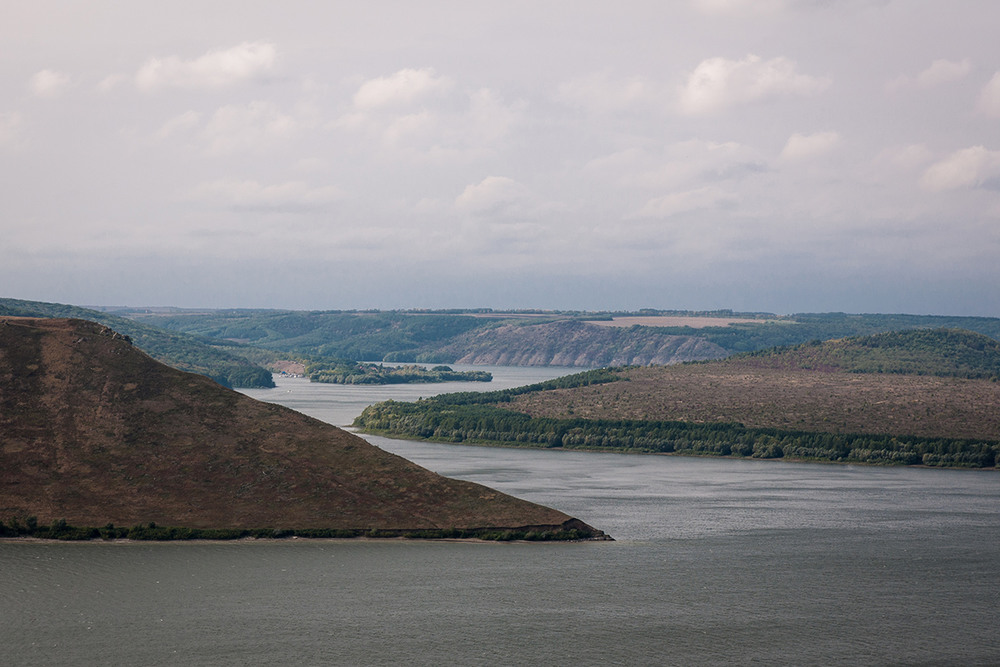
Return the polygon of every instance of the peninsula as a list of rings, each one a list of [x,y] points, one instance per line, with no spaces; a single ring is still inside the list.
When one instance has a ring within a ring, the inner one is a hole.
[[[366,432],[447,442],[764,458],[789,458],[824,461],[985,468],[997,467],[1000,451],[1000,342],[987,336],[963,330],[937,329],[893,332],[799,345],[705,362],[653,367],[611,368],[577,374],[532,386],[493,392],[446,394],[414,403],[386,402],[368,407],[354,424]]]
[[[71,538],[122,537],[153,539],[259,536],[347,537],[351,536],[468,537],[491,539],[601,539],[603,533],[563,513],[476,484],[442,477],[335,427],[280,406],[259,402],[222,386],[203,376],[166,367],[134,347],[128,338],[100,324],[82,320],[0,317],[0,534]]]

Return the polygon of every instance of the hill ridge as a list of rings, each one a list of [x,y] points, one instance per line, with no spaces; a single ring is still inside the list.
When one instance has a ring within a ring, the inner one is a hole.
[[[280,406],[264,403],[220,386],[205,377],[164,366],[133,346],[125,337],[97,323],[80,320],[0,317],[0,521],[34,516],[43,522],[61,520],[76,526],[155,524],[203,529],[258,529],[424,531],[529,529],[584,536],[601,533],[559,512],[476,484],[442,477],[345,431]]]

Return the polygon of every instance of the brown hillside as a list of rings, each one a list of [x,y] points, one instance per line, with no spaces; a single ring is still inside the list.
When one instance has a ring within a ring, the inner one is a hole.
[[[677,420],[695,422],[739,422],[747,426],[831,433],[863,433],[1000,440],[1000,383],[989,380],[893,374],[862,374],[766,365],[753,357],[695,364],[629,369],[623,372],[623,381],[577,388],[528,393],[503,406],[536,416],[602,419]]]
[[[154,361],[110,329],[88,321],[0,317],[0,519],[36,515],[41,523],[61,518],[77,526],[130,525],[146,523],[197,528],[388,529],[478,528],[570,525],[592,530],[562,513],[475,484],[444,478],[337,428],[282,407],[259,402],[222,387],[203,376],[181,372]]]

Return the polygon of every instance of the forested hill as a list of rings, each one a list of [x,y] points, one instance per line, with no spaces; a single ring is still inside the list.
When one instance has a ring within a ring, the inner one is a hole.
[[[0,315],[29,317],[72,318],[87,320],[100,323],[130,338],[134,344],[155,359],[180,370],[202,374],[227,387],[274,387],[271,372],[244,358],[214,347],[188,334],[167,331],[132,320],[98,311],[70,305],[0,298]]]
[[[1000,378],[1000,342],[984,335],[959,329],[937,329],[893,332],[821,342],[816,341],[791,348],[780,348],[754,353],[732,359],[733,364],[751,367],[795,368],[810,370],[927,375],[946,377],[983,378]]]
[[[225,343],[249,345],[281,354],[305,357],[446,364],[459,362],[506,365],[564,365],[586,367],[623,364],[634,365],[660,364],[717,358],[781,346],[908,329],[962,328],[1000,340],[1000,318],[830,313],[779,316],[765,313],[752,313],[643,310],[631,313],[539,311],[523,312],[495,312],[488,309],[445,311],[292,311],[239,310],[146,312],[141,309],[124,309],[118,314],[169,330],[194,334]]]
[[[954,467],[996,467],[1000,454],[1000,343],[980,334],[954,330],[914,331],[873,335],[731,357],[721,360],[668,366],[609,369],[563,377],[556,382],[504,392],[449,394],[411,403],[388,402],[369,406],[354,424],[362,430],[390,435],[453,442],[478,442],[503,445],[774,458],[782,457],[847,462],[914,464]]]

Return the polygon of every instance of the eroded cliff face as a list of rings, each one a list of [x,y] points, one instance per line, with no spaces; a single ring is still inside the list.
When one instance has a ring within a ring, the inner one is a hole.
[[[593,367],[635,365],[664,365],[682,362],[724,358],[730,354],[726,350],[699,337],[658,334],[642,327],[622,328],[601,327],[581,322],[564,321],[530,325],[508,324],[485,330],[477,330],[458,337],[454,343],[438,349],[435,354],[441,358],[454,358],[456,363],[525,366],[547,366]]]
[[[201,376],[171,369],[134,348],[128,339],[96,323],[79,320],[0,318],[0,519],[35,515],[41,523],[61,519],[78,526],[129,525],[144,523],[202,528],[383,529],[509,528],[527,526],[560,526],[573,520],[561,512],[512,497],[480,485],[444,478],[342,430],[283,407],[256,401]]]

